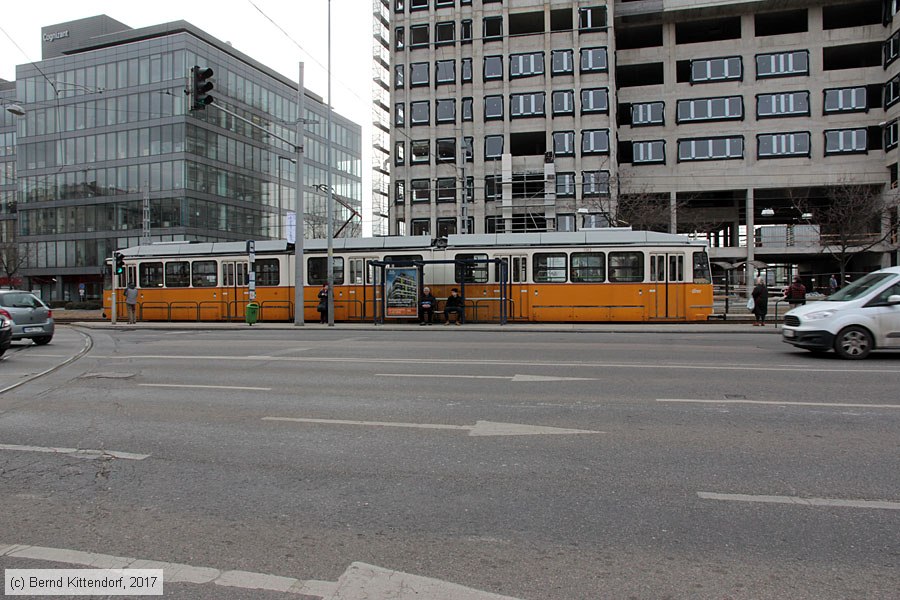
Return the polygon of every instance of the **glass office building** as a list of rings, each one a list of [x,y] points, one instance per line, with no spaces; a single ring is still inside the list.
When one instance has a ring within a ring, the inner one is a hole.
[[[0,123],[0,141],[9,131],[14,138],[16,198],[11,205],[17,216],[18,248],[25,262],[19,274],[25,287],[40,290],[45,299],[77,299],[79,286],[84,283],[88,298],[99,297],[102,287],[102,264],[118,248],[136,245],[149,238],[152,242],[188,240],[209,241],[281,239],[286,237],[286,212],[295,210],[297,84],[182,20],[134,30],[104,15],[43,28],[43,61],[18,66],[14,99],[4,95],[4,104],[13,100],[26,111],[11,127],[7,116]],[[306,237],[325,236],[327,161],[326,148],[327,108],[319,97],[305,91],[304,182]],[[336,196],[335,223],[341,225],[361,209],[361,127],[334,113],[332,127],[332,186]],[[192,111],[188,94],[193,66],[213,68],[213,105]],[[360,235],[360,225],[345,228],[343,235]],[[7,194],[5,173],[0,193]]]

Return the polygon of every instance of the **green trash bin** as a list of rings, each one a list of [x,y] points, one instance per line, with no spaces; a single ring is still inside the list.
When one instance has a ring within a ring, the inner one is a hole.
[[[245,313],[245,320],[247,324],[251,326],[257,322],[259,314],[259,304],[256,302],[251,302],[246,306]]]

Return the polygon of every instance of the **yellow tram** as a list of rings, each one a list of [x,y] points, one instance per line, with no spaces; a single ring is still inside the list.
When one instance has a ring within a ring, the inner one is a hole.
[[[677,235],[615,228],[572,232],[454,235],[436,241],[428,237],[341,238],[333,241],[335,321],[372,320],[376,305],[378,269],[369,264],[373,261],[421,261],[423,281],[441,302],[452,288],[464,284],[466,319],[470,322],[491,322],[500,319],[501,273],[495,258],[507,265],[507,317],[510,322],[598,322],[705,321],[713,309],[713,290],[706,244]],[[116,276],[118,318],[125,315],[122,290],[130,281],[136,283],[139,292],[138,318],[145,321],[215,321],[242,320],[249,299],[249,261],[246,242],[203,243],[165,242],[122,249],[126,268]],[[255,246],[256,299],[260,321],[291,321],[294,317],[294,253],[284,241],[256,241]],[[327,279],[326,240],[307,240],[304,245],[304,319],[317,320],[317,290]],[[111,278],[104,295],[105,314],[111,315]],[[481,261],[487,259],[495,263],[454,263],[448,261]],[[427,263],[442,260],[448,264]]]

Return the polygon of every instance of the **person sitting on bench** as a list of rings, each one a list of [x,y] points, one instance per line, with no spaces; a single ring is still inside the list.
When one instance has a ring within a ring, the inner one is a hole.
[[[463,313],[464,309],[463,298],[460,296],[457,288],[452,288],[449,296],[446,301],[444,311],[446,322],[445,320],[445,325],[450,325],[450,318],[452,314],[456,316],[455,321],[457,326],[461,325],[461,321],[463,318]]]

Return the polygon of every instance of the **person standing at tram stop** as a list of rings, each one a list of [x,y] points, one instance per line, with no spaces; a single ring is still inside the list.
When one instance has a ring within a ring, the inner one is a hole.
[[[320,314],[319,324],[324,324],[328,322],[328,294],[329,288],[328,283],[324,283],[319,291],[317,295],[318,301],[317,310]]]
[[[455,323],[457,326],[461,325],[461,320],[463,316],[463,312],[464,308],[463,299],[459,294],[458,288],[452,288],[448,297],[445,303],[444,313],[445,315],[445,325],[449,325],[451,313],[455,315]]]
[[[831,275],[829,281],[829,295],[834,294],[838,289],[838,283],[836,275]]]
[[[799,275],[795,275],[793,279],[793,283],[788,287],[785,293],[784,299],[790,304],[792,308],[801,305],[805,305],[806,301],[806,288],[802,282]]]
[[[755,316],[754,326],[764,326],[767,313],[768,295],[768,290],[762,277],[757,277],[755,286],[752,291],[751,296],[754,302],[753,313]]]
[[[136,324],[136,307],[138,299],[138,291],[133,281],[128,283],[125,292],[125,303],[127,308],[128,324]]]
[[[421,326],[433,324],[433,320],[434,310],[437,302],[435,297],[431,292],[430,288],[426,286],[422,289],[422,294],[419,301],[419,325]]]

